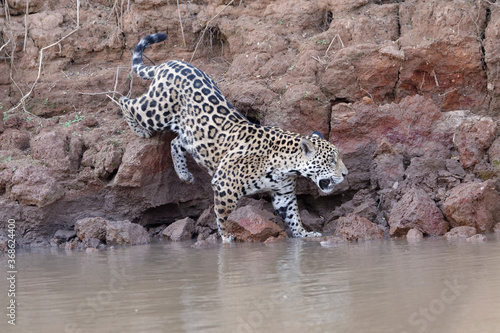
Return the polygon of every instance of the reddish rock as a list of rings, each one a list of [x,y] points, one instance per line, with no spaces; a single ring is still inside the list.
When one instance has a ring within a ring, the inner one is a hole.
[[[497,73],[500,66],[500,34],[497,32],[500,31],[500,11],[496,10],[496,6],[490,9],[490,15],[491,15],[484,33],[485,38],[484,41],[485,58],[487,77],[487,82],[486,86],[489,93],[492,98],[489,111],[490,115],[496,115],[500,107],[500,77]]]
[[[483,61],[478,51],[481,47],[480,31],[485,28],[485,20],[477,20],[476,17],[487,17],[486,7],[483,2],[466,3],[457,1],[452,3],[443,1],[430,4],[420,1],[407,1],[400,4],[399,9],[399,22],[401,29],[401,35],[399,42],[405,55],[405,60],[401,65],[398,85],[396,89],[398,97],[419,94],[431,97],[436,104],[444,110],[473,109],[477,111],[484,109],[488,104],[487,92],[485,86],[486,74],[483,68]]]
[[[491,231],[492,227],[500,221],[500,196],[496,190],[494,181],[490,180],[480,183],[469,183],[461,184],[450,191],[448,198],[444,201],[443,210],[445,216],[452,227],[463,226],[469,226],[474,227],[480,232],[484,232]]]
[[[162,235],[174,241],[178,241],[190,239],[194,236],[195,228],[195,221],[187,216],[186,218],[177,221],[173,223],[168,226],[163,230]]]
[[[365,218],[358,216],[354,214],[349,214],[348,216],[339,218],[337,228],[334,235],[340,235],[345,239],[351,241],[364,241],[384,238],[383,231],[375,224]]]
[[[229,228],[236,240],[246,242],[263,242],[272,237],[286,237],[286,233],[276,223],[272,222],[274,215],[267,211],[265,211],[253,206],[246,206],[236,209],[229,217]]]
[[[7,129],[1,134],[0,139],[0,150],[7,150],[14,149],[25,150],[30,147],[30,136],[29,132],[23,130],[13,129]]]
[[[381,189],[392,188],[397,188],[400,183],[404,180],[404,171],[403,157],[395,150],[393,146],[384,139],[383,140],[376,149],[370,169],[370,175],[372,187],[377,187]]]
[[[500,172],[500,136],[493,141],[488,151],[489,162],[490,162],[492,166]]]
[[[61,198],[64,194],[64,190],[58,181],[50,175],[48,168],[38,165],[27,164],[17,167],[13,174],[10,185],[10,190],[6,191],[11,199],[19,201],[22,205],[35,205],[39,207],[43,207],[52,203]]]
[[[99,217],[93,217],[91,218],[87,218],[79,220],[76,222],[74,227],[76,232],[77,237],[82,241],[85,242],[89,241],[91,239],[97,239],[101,241],[106,241],[106,226],[108,221],[103,218]]]
[[[444,117],[431,100],[420,96],[406,97],[398,104],[390,104],[379,106],[372,104],[357,103],[351,104],[337,104],[332,108],[330,141],[337,146],[342,153],[344,161],[349,170],[348,181],[350,186],[355,189],[366,188],[371,178],[370,167],[375,152],[379,144],[391,145],[399,155],[410,157],[428,154],[431,149],[436,150],[449,151],[453,146],[452,142],[453,132],[451,126],[446,123]],[[397,159],[391,163],[381,161],[384,165],[398,163]],[[397,171],[393,178],[398,179],[400,175]],[[385,169],[389,169],[388,165]]]
[[[491,145],[497,134],[498,130],[498,126],[496,122],[489,118],[483,118],[480,120],[467,120],[462,123],[457,132],[454,141],[460,155],[460,162],[464,168],[470,168],[477,164],[483,157],[487,148]]]
[[[474,236],[477,232],[477,230],[473,227],[465,226],[462,226],[453,228],[448,232],[443,236],[448,240],[450,240],[465,239]]]
[[[315,130],[325,134],[328,133],[328,125],[330,109],[330,105],[324,102],[328,99],[316,84],[308,83],[296,84],[290,86],[283,95],[281,100],[275,101],[267,110],[264,119],[265,125],[276,126],[307,135],[311,134]]]
[[[120,166],[114,180],[114,185],[132,187],[138,187],[151,182],[156,181],[161,177],[161,173],[171,166],[170,149],[170,143],[160,136],[156,136],[147,140],[140,138],[136,138],[128,144],[122,158]]]
[[[381,46],[374,44],[359,44],[354,47],[350,47],[342,48],[336,52],[331,54],[324,70],[318,72],[320,82],[319,83],[327,97],[344,100],[361,100],[364,96],[371,95],[376,102],[387,102],[392,99],[396,82],[401,64],[401,60],[392,56],[380,52]]]
[[[449,225],[444,219],[442,213],[426,192],[417,188],[412,188],[394,205],[391,211],[389,219],[390,231],[390,236],[401,236],[406,234],[410,229],[415,228],[429,235],[443,235],[448,229]]]
[[[196,222],[196,228],[207,228],[211,230],[212,231],[216,231],[217,229],[216,215],[214,210],[214,206],[212,205],[205,210],[203,212],[199,217]]]
[[[85,151],[82,158],[81,164],[85,167],[90,167],[94,168],[94,172],[97,177],[101,178],[105,178],[119,168],[122,159],[123,153],[122,149],[108,142],[106,142],[97,145],[95,149],[90,149]]]
[[[109,245],[117,244],[120,245],[138,245],[150,243],[149,234],[145,228],[138,224],[132,223],[129,221],[107,221],[106,226],[106,243]]]
[[[65,130],[54,130],[53,131],[45,132],[37,136],[30,141],[31,150],[31,154],[33,158],[40,160],[51,168],[58,170],[58,172],[68,172],[70,169],[70,163],[68,155],[70,139]]]

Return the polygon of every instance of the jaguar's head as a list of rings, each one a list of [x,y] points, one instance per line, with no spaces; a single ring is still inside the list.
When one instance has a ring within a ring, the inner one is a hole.
[[[342,160],[338,150],[335,146],[323,138],[319,132],[315,132],[310,136],[304,137],[301,139],[300,146],[302,156],[305,160],[304,166],[300,171],[301,175],[305,176],[315,182],[322,192],[326,194],[331,193],[336,185],[342,182],[348,173],[348,171]]]

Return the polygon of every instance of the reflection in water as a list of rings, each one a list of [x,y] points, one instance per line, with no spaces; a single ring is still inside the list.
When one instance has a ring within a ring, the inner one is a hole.
[[[500,332],[500,238],[494,234],[486,244],[449,243],[441,239],[428,239],[412,245],[403,240],[388,240],[321,248],[319,243],[295,239],[276,244],[226,244],[204,249],[192,249],[191,242],[154,244],[145,246],[119,247],[99,253],[66,252],[59,250],[18,251],[18,274],[17,289],[18,315],[15,330],[23,332],[322,332]],[[0,302],[6,304],[7,279],[0,279]],[[12,330],[3,314],[0,331]]]

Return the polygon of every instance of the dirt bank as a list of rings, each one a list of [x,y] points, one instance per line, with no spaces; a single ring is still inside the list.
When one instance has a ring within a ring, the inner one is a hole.
[[[191,161],[190,165],[196,180],[192,185],[182,184],[173,171],[169,149],[173,133],[164,133],[151,139],[139,139],[129,130],[112,98],[122,95],[139,96],[149,84],[130,74],[131,51],[139,39],[152,32],[168,32],[168,41],[151,47],[146,54],[155,63],[177,58],[189,61],[210,74],[233,105],[253,121],[307,134],[316,129],[341,149],[350,174],[333,195],[323,197],[311,182],[300,180],[298,189],[301,208],[314,228],[334,232],[340,223],[344,233],[351,223],[374,223],[391,236],[400,236],[415,228],[426,235],[442,235],[453,227],[469,225],[479,232],[490,232],[498,222],[500,158],[499,118],[500,94],[500,6],[490,1],[471,0],[427,1],[334,0],[236,1],[169,1],[83,1],[77,10],[76,1],[30,1],[27,12],[25,0],[0,1],[0,109],[4,117],[0,123],[0,237],[9,219],[16,219],[19,244],[47,244],[58,230],[72,230],[78,220],[99,217],[112,221],[130,221],[152,229],[188,217],[198,221],[203,212],[206,216],[212,199],[209,176]],[[193,236],[209,231],[194,228]],[[479,223],[470,221],[480,215]]]

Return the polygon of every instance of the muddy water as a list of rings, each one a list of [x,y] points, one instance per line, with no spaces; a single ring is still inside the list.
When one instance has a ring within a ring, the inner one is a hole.
[[[294,239],[273,245],[251,244],[218,245],[212,248],[194,249],[191,242],[154,244],[146,246],[124,247],[91,254],[55,250],[17,251],[17,315],[15,328],[7,324],[6,309],[1,311],[0,332],[306,332],[500,332],[500,235],[489,235],[489,241],[483,244],[450,243],[440,239],[428,239],[416,244],[410,244],[405,240],[389,240],[329,247],[323,247],[318,243]],[[0,298],[3,309],[7,303],[7,282],[3,277],[0,281]]]

